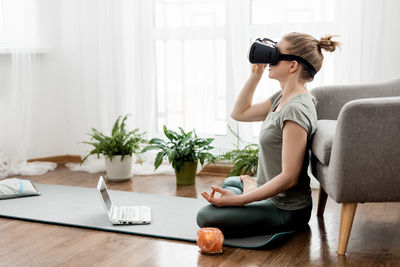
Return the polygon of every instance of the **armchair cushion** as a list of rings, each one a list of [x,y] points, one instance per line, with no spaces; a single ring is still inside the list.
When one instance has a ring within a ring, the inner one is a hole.
[[[332,147],[332,144],[336,129],[337,124],[337,120],[317,120],[317,129],[314,135],[311,148],[312,152],[317,158],[320,162],[327,165],[329,164]]]

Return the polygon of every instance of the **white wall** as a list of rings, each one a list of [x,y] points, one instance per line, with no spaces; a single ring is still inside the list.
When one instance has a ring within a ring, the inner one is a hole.
[[[69,17],[62,16],[66,8],[75,8],[62,1],[43,0],[39,2],[39,32],[42,39],[43,48],[48,48],[47,52],[35,55],[34,86],[35,90],[29,99],[21,99],[20,105],[28,104],[35,107],[29,116],[32,131],[25,137],[29,144],[26,157],[31,158],[67,154],[79,154],[82,150],[82,145],[77,142],[89,139],[86,134],[90,127],[106,129],[109,122],[114,120],[117,114],[122,114],[113,105],[107,106],[107,101],[114,102],[116,97],[122,97],[126,99],[123,109],[129,109],[129,101],[133,95],[125,95],[116,90],[106,96],[98,97],[99,79],[106,70],[96,69],[98,59],[95,53],[90,54],[90,42],[84,43],[85,39],[69,38],[75,34],[85,35],[84,31],[88,31],[87,42],[91,37],[91,33],[95,39],[95,32],[90,33],[90,25],[79,25],[77,21],[69,21]],[[355,75],[341,76],[343,83],[347,82],[380,82],[400,77],[400,51],[398,47],[400,40],[400,20],[398,15],[400,10],[400,1],[389,1],[383,1],[379,15],[381,30],[380,39],[373,35],[369,38],[364,35],[361,43],[357,43],[353,47],[348,43],[344,43],[342,51],[343,57],[353,62]],[[5,99],[11,89],[11,54],[0,54],[0,97]],[[376,59],[369,59],[364,61],[366,65],[373,61],[371,66],[360,66],[360,60],[363,60],[363,55],[367,55],[377,54]],[[369,51],[368,41],[381,43],[375,51]],[[119,78],[105,81],[112,87],[118,88]],[[79,65],[78,57],[86,57],[86,65]],[[338,69],[343,69],[348,73],[346,62],[342,63]],[[5,131],[7,124],[2,122],[0,133]],[[363,26],[361,21],[362,32],[368,32],[368,25]],[[364,70],[371,71],[371,75],[365,76]],[[1,150],[6,152],[5,146],[15,144],[4,144]],[[106,102],[92,102],[102,98]],[[101,122],[100,118],[107,117],[106,122]],[[94,125],[87,125],[88,121],[93,121]],[[16,120],[27,119],[16,116]],[[14,133],[9,131],[3,137]],[[67,32],[73,28],[76,32]],[[58,33],[63,30],[63,37]],[[121,51],[115,50],[116,56]],[[64,27],[70,24],[75,27]],[[353,31],[361,31],[358,27]],[[92,21],[93,25],[99,21]],[[361,53],[354,53],[358,49]],[[351,24],[346,27],[355,26]],[[357,54],[356,59],[352,57]]]
[[[375,75],[373,77],[374,80],[379,81],[383,81],[395,79],[400,77],[400,33],[400,22],[399,18],[400,10],[400,1],[383,1],[384,16],[382,16],[382,25],[381,29],[383,38],[378,41],[381,45],[378,50],[378,55],[376,71]]]

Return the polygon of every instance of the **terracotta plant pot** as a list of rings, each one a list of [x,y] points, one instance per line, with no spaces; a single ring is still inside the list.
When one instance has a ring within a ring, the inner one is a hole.
[[[198,162],[199,161],[194,161],[196,162],[184,162],[184,164],[182,168],[178,172],[175,170],[177,185],[191,185],[195,184],[195,180]]]
[[[108,156],[105,156],[105,161],[107,177],[107,180],[112,181],[125,181],[131,179],[132,176],[131,171],[132,164],[132,160],[131,156],[127,155],[125,155],[123,161],[121,161],[121,156],[119,155],[117,156],[113,156],[111,161]]]

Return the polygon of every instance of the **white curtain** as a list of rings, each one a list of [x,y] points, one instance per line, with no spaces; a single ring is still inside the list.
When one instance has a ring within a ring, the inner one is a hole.
[[[0,177],[17,174],[30,175],[40,174],[55,168],[55,164],[49,163],[27,163],[26,159],[32,155],[32,151],[39,146],[53,145],[49,142],[38,144],[34,133],[38,133],[38,124],[47,124],[41,120],[40,108],[50,107],[50,103],[41,101],[43,91],[39,79],[42,62],[40,57],[42,52],[40,41],[39,23],[35,1],[9,0],[2,2],[1,17],[3,23],[0,62],[1,69],[0,100]]]
[[[80,142],[89,140],[87,133],[92,126],[108,134],[117,116],[131,113],[127,126],[147,131],[148,139],[156,135],[156,112],[155,61],[153,35],[153,0],[2,0],[1,19],[7,23],[0,24],[0,130],[0,177],[17,174],[38,174],[54,168],[54,164],[28,164],[25,159],[58,155],[73,154],[85,155],[90,148]],[[375,1],[371,0],[337,1],[335,5],[335,14],[332,26],[326,29],[315,23],[303,26],[293,24],[281,25],[273,30],[265,26],[254,29],[249,26],[251,1],[231,0],[226,2],[226,22],[225,27],[227,84],[226,97],[228,108],[233,106],[234,100],[247,78],[250,66],[246,59],[247,45],[252,35],[270,34],[277,38],[292,30],[309,32],[318,38],[327,33],[339,34],[343,49],[326,57],[326,64],[333,64],[334,73],[327,81],[333,84],[368,82],[379,82],[399,77],[400,70],[397,63],[400,59],[400,51],[397,47],[400,37],[397,33],[400,25],[400,2],[395,0]],[[94,159],[84,166],[72,165],[71,168],[92,171],[104,170],[103,163]],[[135,165],[135,173],[153,173],[153,155],[148,155],[144,166]],[[240,124],[243,139],[251,141],[254,131],[249,124]],[[164,170],[171,171],[167,164]],[[314,1],[306,1],[309,5]]]
[[[109,135],[114,121],[119,115],[130,114],[127,124],[130,129],[139,128],[143,131],[147,131],[149,139],[155,130],[155,93],[153,65],[153,53],[151,46],[150,31],[145,29],[149,26],[141,11],[145,9],[141,1],[116,1],[106,0],[78,1],[60,1],[60,57],[62,64],[64,76],[67,118],[65,127],[67,136],[65,144],[70,148],[66,153],[74,153],[83,155],[91,148],[82,144],[77,145],[78,141],[89,140],[88,130],[93,127]],[[91,157],[85,164],[67,164],[72,170],[82,170],[91,172],[104,171],[104,158]],[[154,167],[150,163],[154,156],[150,153],[142,166],[134,165],[134,172],[144,174],[152,173]]]
[[[2,56],[8,62],[1,62],[2,68],[10,74],[1,85],[1,133],[0,176],[23,174],[38,174],[44,171],[36,172],[38,166],[26,163],[26,159],[31,158],[70,154],[79,154],[83,156],[91,149],[80,142],[91,140],[87,133],[92,127],[109,134],[113,123],[119,115],[131,114],[127,122],[129,129],[140,128],[150,138],[155,128],[155,94],[152,44],[148,28],[150,25],[142,11],[146,10],[142,1],[81,0],[38,0],[10,1],[3,7],[4,13],[10,14],[14,23],[11,28],[14,33],[16,42],[8,44],[12,49]],[[94,157],[84,166],[71,166],[71,168],[92,171],[104,170],[104,163],[99,163]],[[153,166],[148,166],[149,172],[154,170]]]
[[[357,0],[351,1],[341,0],[336,2],[337,18],[337,29],[336,33],[340,35],[340,41],[344,44],[340,53],[335,52],[335,76],[334,83],[339,84],[382,82],[400,77],[400,68],[398,64],[400,57],[400,51],[397,46],[400,42],[400,35],[396,33],[400,32],[400,1],[392,0],[374,1],[376,0]]]

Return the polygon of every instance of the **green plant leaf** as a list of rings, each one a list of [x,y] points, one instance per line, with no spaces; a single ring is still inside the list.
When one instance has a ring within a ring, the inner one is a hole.
[[[172,130],[168,130],[168,131],[171,136],[173,140],[179,140],[180,139],[180,135],[176,132]]]
[[[249,174],[252,167],[252,165],[250,164],[243,167],[245,168],[243,174],[245,175]]]
[[[167,151],[168,155],[168,159],[170,163],[175,160],[175,158],[177,154],[177,153],[176,149],[170,149]]]
[[[159,158],[167,156],[170,163],[175,170],[179,171],[181,167],[183,167],[184,162],[188,162],[200,160],[203,165],[205,161],[211,161],[215,162],[216,157],[207,151],[213,148],[210,144],[214,139],[210,138],[206,139],[200,138],[196,135],[195,130],[185,133],[181,127],[178,127],[179,133],[167,129],[166,125],[163,126],[163,131],[168,140],[164,141],[158,138],[154,138],[150,140],[150,147],[143,150],[146,151],[153,149],[158,149],[160,150],[156,157],[155,162],[156,169],[161,163]],[[193,132],[195,135],[193,138]],[[161,152],[163,153],[161,157]]]
[[[183,127],[178,127],[178,128],[180,131],[182,135],[186,135],[186,134],[182,128]]]
[[[259,148],[257,144],[247,143],[243,149],[241,149],[236,145],[234,145],[235,149],[225,153],[219,156],[218,158],[224,160],[229,160],[233,163],[233,167],[227,176],[234,176],[244,174],[251,174],[256,175],[257,173],[258,160],[259,152]],[[228,126],[231,132],[237,137],[238,141],[245,143],[230,127],[228,124]]]
[[[118,117],[113,126],[111,134],[114,135],[118,130],[119,126],[119,122],[121,118],[121,116],[118,116]]]
[[[167,138],[172,141],[173,139],[173,137],[169,132],[165,124],[163,127],[163,129],[164,133]]]
[[[164,143],[164,140],[163,140],[159,138],[154,138],[150,140],[149,144],[160,144]]]
[[[103,154],[111,159],[112,159],[112,156],[121,155],[122,160],[126,154],[132,156],[133,153],[140,153],[144,145],[149,142],[145,139],[145,133],[140,133],[137,128],[129,132],[126,128],[126,121],[129,114],[123,117],[121,122],[121,116],[119,116],[113,125],[112,129],[111,136],[107,136],[100,132],[95,128],[91,128],[91,132],[88,133],[88,134],[94,142],[82,142],[90,145],[95,148],[86,156],[84,158],[82,162],[87,159],[88,156],[96,154],[99,158],[99,154]]]
[[[155,168],[155,170],[160,166],[163,160],[164,155],[164,151],[161,151],[157,153],[154,164]]]

